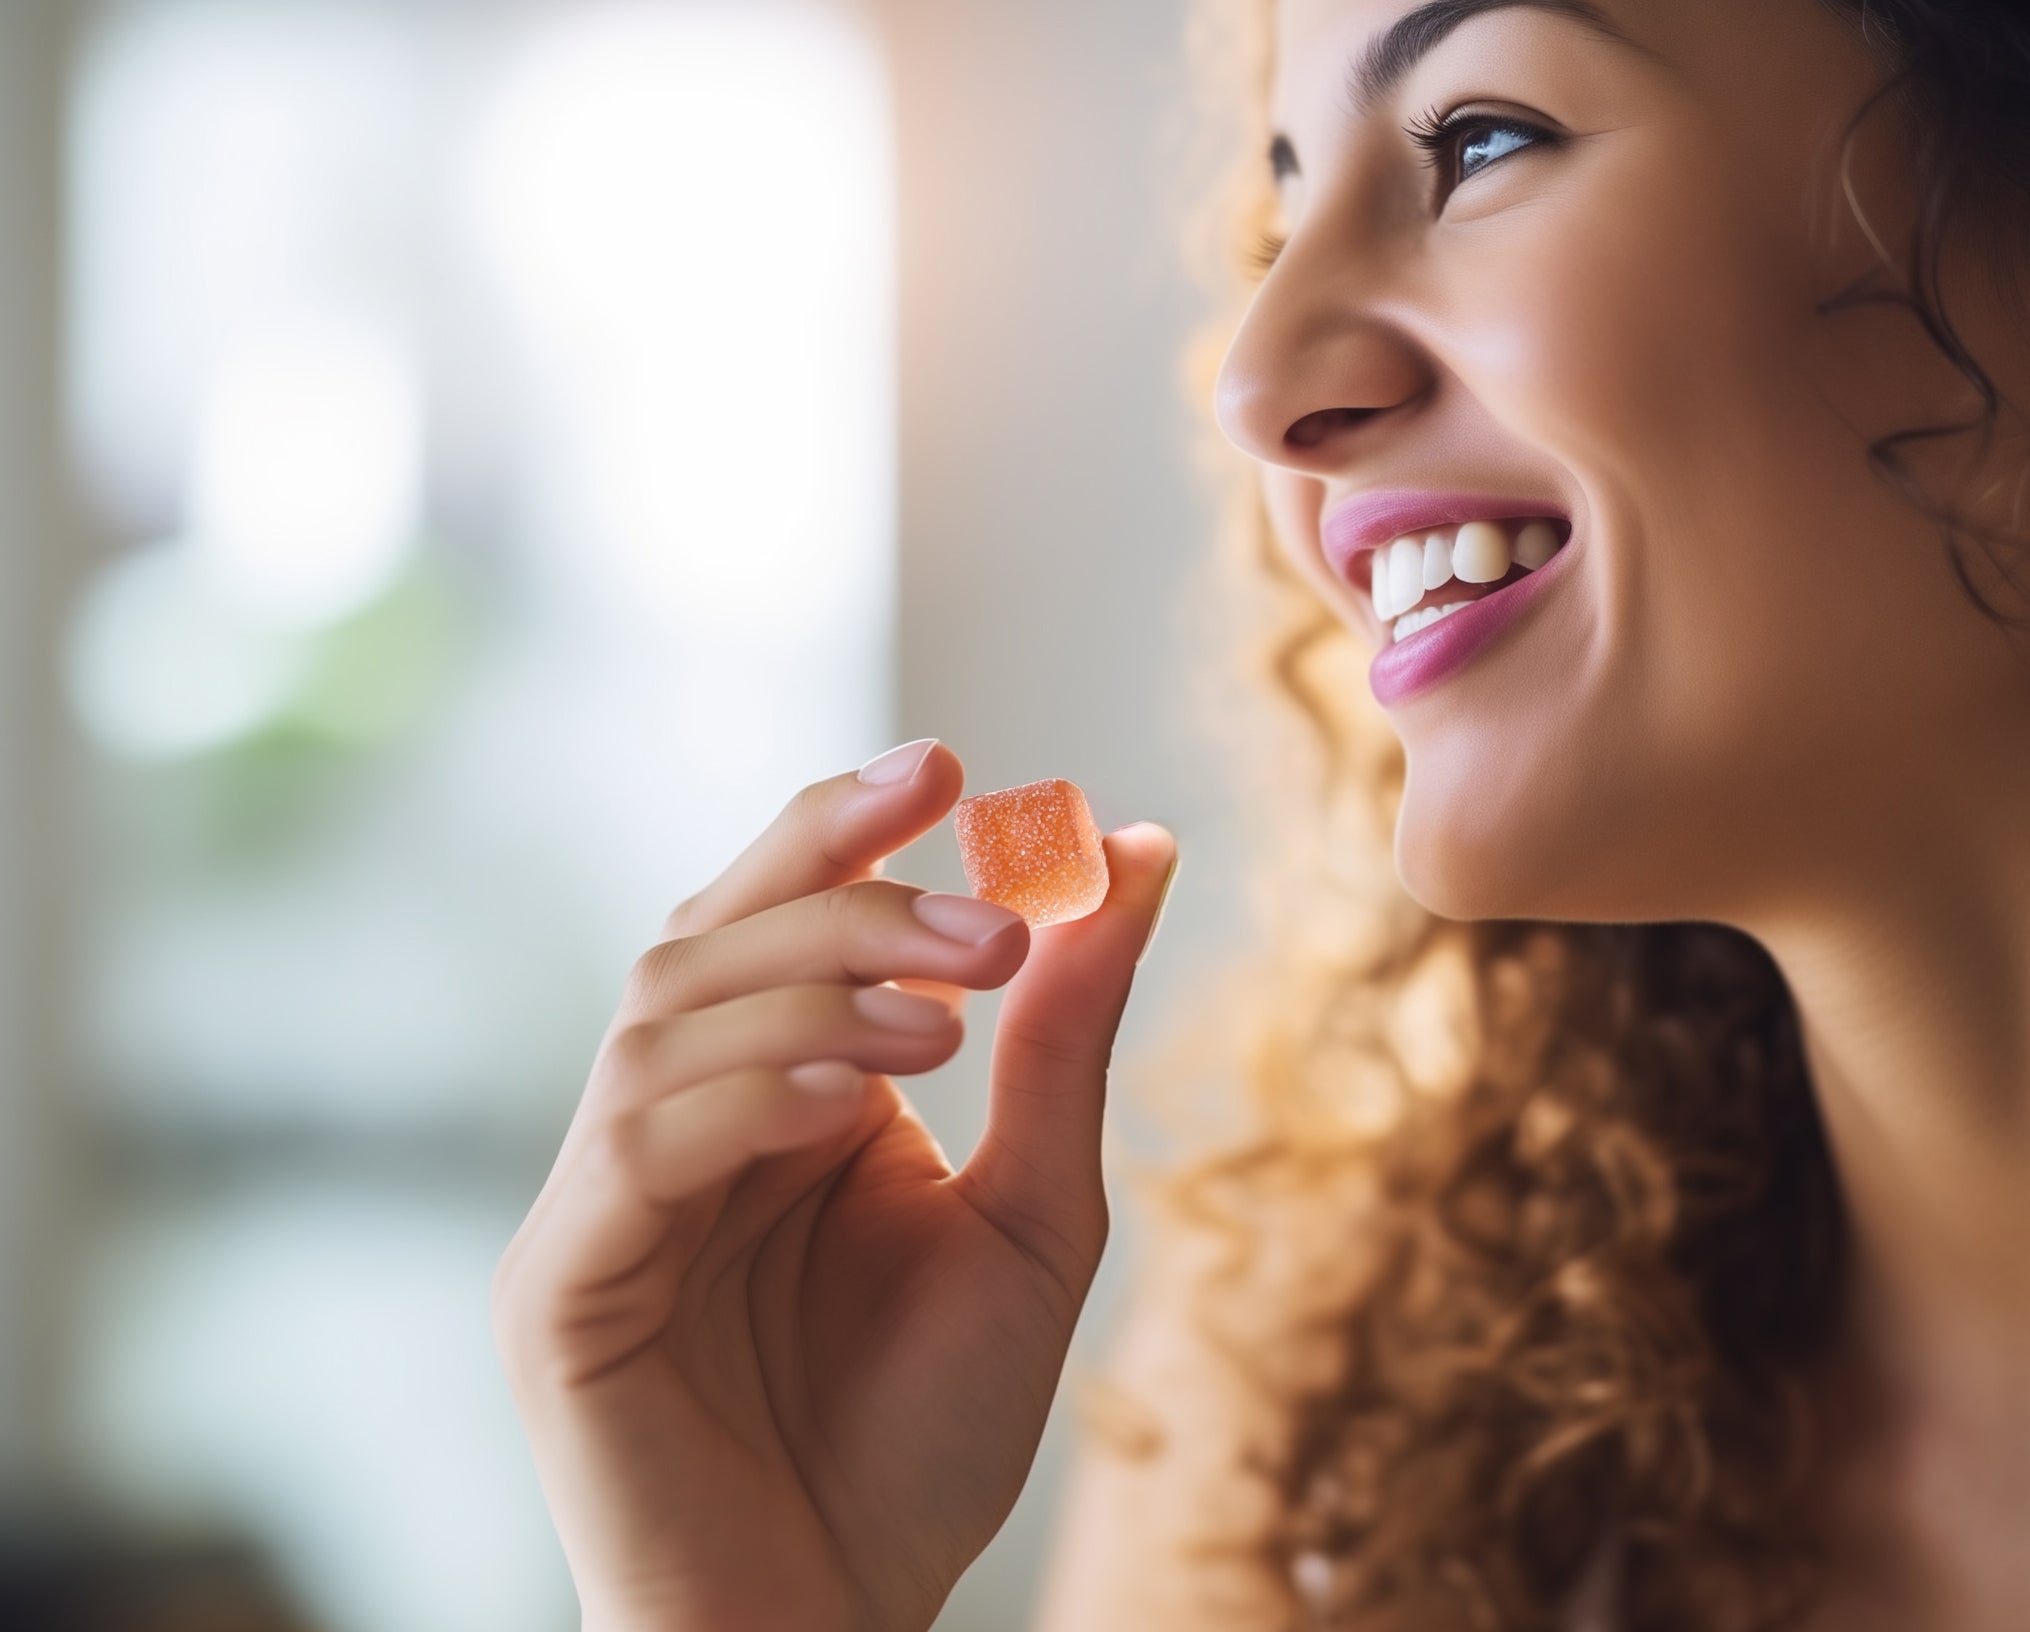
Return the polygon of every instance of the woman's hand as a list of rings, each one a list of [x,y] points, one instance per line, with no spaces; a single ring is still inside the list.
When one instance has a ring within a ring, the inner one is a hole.
[[[965,897],[937,896],[876,877],[881,859],[943,819],[963,787],[958,758],[937,744],[897,751],[871,768],[807,788],[717,881],[678,909],[634,969],[550,1178],[500,1264],[494,1298],[496,1335],[592,1632],[897,1632],[930,1626],[953,1584],[1005,1520],[1031,1465],[1072,1333],[1108,1231],[1099,1149],[1104,1086],[1113,1037],[1176,854],[1170,834],[1146,823],[1107,837],[1111,893],[1095,915],[1034,933],[1016,915]],[[962,989],[998,988],[1016,973],[993,1047],[988,1131],[957,1173],[887,1075],[929,1071],[960,1047]]]

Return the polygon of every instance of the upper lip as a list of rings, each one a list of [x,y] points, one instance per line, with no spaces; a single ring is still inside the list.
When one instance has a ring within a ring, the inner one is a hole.
[[[1547,517],[1570,520],[1563,507],[1543,500],[1482,494],[1406,489],[1383,489],[1357,494],[1340,503],[1323,519],[1320,543],[1329,562],[1341,577],[1358,586],[1355,568],[1362,553],[1389,544],[1397,538],[1468,522]]]

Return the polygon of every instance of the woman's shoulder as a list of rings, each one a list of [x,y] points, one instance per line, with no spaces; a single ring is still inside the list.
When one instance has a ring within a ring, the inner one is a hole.
[[[1254,1453],[1279,1424],[1267,1403],[1254,1398],[1221,1346],[1207,1340],[1191,1315],[1206,1260],[1188,1237],[1170,1234],[1149,1242],[1135,1265],[1137,1279],[1096,1363],[1067,1366],[1065,1396],[1076,1417],[1076,1449],[1055,1525],[1055,1537],[1034,1632],[1109,1632],[1122,1627],[1161,1626],[1169,1632],[1256,1632],[1283,1622],[1290,1593],[1245,1547],[1245,1537],[1264,1532],[1276,1496]]]

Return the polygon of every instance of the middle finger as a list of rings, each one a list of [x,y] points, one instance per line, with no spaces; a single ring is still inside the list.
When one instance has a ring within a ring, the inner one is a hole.
[[[637,961],[627,1000],[632,1013],[650,1016],[706,1006],[769,987],[824,982],[870,985],[907,977],[978,990],[994,989],[1010,979],[1026,959],[1030,933],[1017,913],[967,896],[933,894],[887,880],[872,880],[793,900],[703,934],[658,943]]]
[[[952,1058],[964,1037],[963,1022],[936,1000],[877,985],[856,989],[846,985],[822,984],[769,989],[661,1019],[638,1022],[613,1034],[600,1065],[614,1079],[622,1101],[636,1105],[743,1069],[792,1067],[822,1059],[848,1062],[868,1072],[907,1076],[928,1071]]]

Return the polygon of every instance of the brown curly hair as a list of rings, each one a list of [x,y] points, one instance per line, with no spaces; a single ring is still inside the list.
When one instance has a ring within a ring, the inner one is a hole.
[[[1828,1432],[1812,1371],[1834,1340],[1848,1246],[1843,1208],[1786,981],[1759,942],[1713,923],[1587,925],[1439,920],[1405,899],[1390,860],[1404,761],[1388,721],[1369,701],[1350,633],[1281,558],[1251,471],[1225,453],[1234,520],[1205,604],[1242,605],[1272,634],[1249,647],[1252,688],[1293,705],[1281,725],[1231,714],[1230,746],[1253,757],[1246,807],[1265,819],[1258,953],[1240,978],[1249,1023],[1234,1032],[1231,1004],[1177,1037],[1144,1078],[1151,1098],[1174,1094],[1181,1075],[1251,1084],[1246,1132],[1183,1164],[1138,1175],[1159,1230],[1202,1231],[1226,1247],[1220,1265],[1196,1286],[1195,1325],[1273,1405],[1281,1434],[1235,1471],[1274,1490],[1262,1529],[1221,1543],[1288,1586],[1288,1626],[1551,1632],[1603,1544],[1623,1547],[1622,1614],[1636,1632],[1765,1632],[1795,1624],[1816,1595],[1825,1557],[1815,1473]],[[1969,538],[2016,584],[2004,540],[1930,506],[1900,462],[1907,443],[1993,428],[2004,402],[1941,308],[1939,241],[1965,212],[2022,223],[2030,185],[2030,22],[2000,4],[1825,0],[1882,51],[1889,77],[1848,126],[1848,146],[1877,100],[1900,95],[1918,116],[1922,212],[1893,293],[1852,287],[1821,308],[1892,299],[1912,312],[1985,404],[1974,422],[1901,431],[1868,447],[1868,466],[1932,513],[1960,580],[1989,617],[2022,628],[1975,589],[1960,561]],[[1266,174],[1269,5],[1201,7],[1194,54],[1250,93],[1241,131],[1201,118],[1230,155],[1216,234],[1229,301],[1246,299],[1245,258],[1273,217]],[[1192,390],[1204,403],[1233,309],[1193,355]],[[1201,700],[1218,709],[1243,688],[1222,673]],[[1252,1040],[1241,1059],[1218,1046],[1221,1028]],[[1306,766],[1301,798],[1290,789],[1292,755]]]

